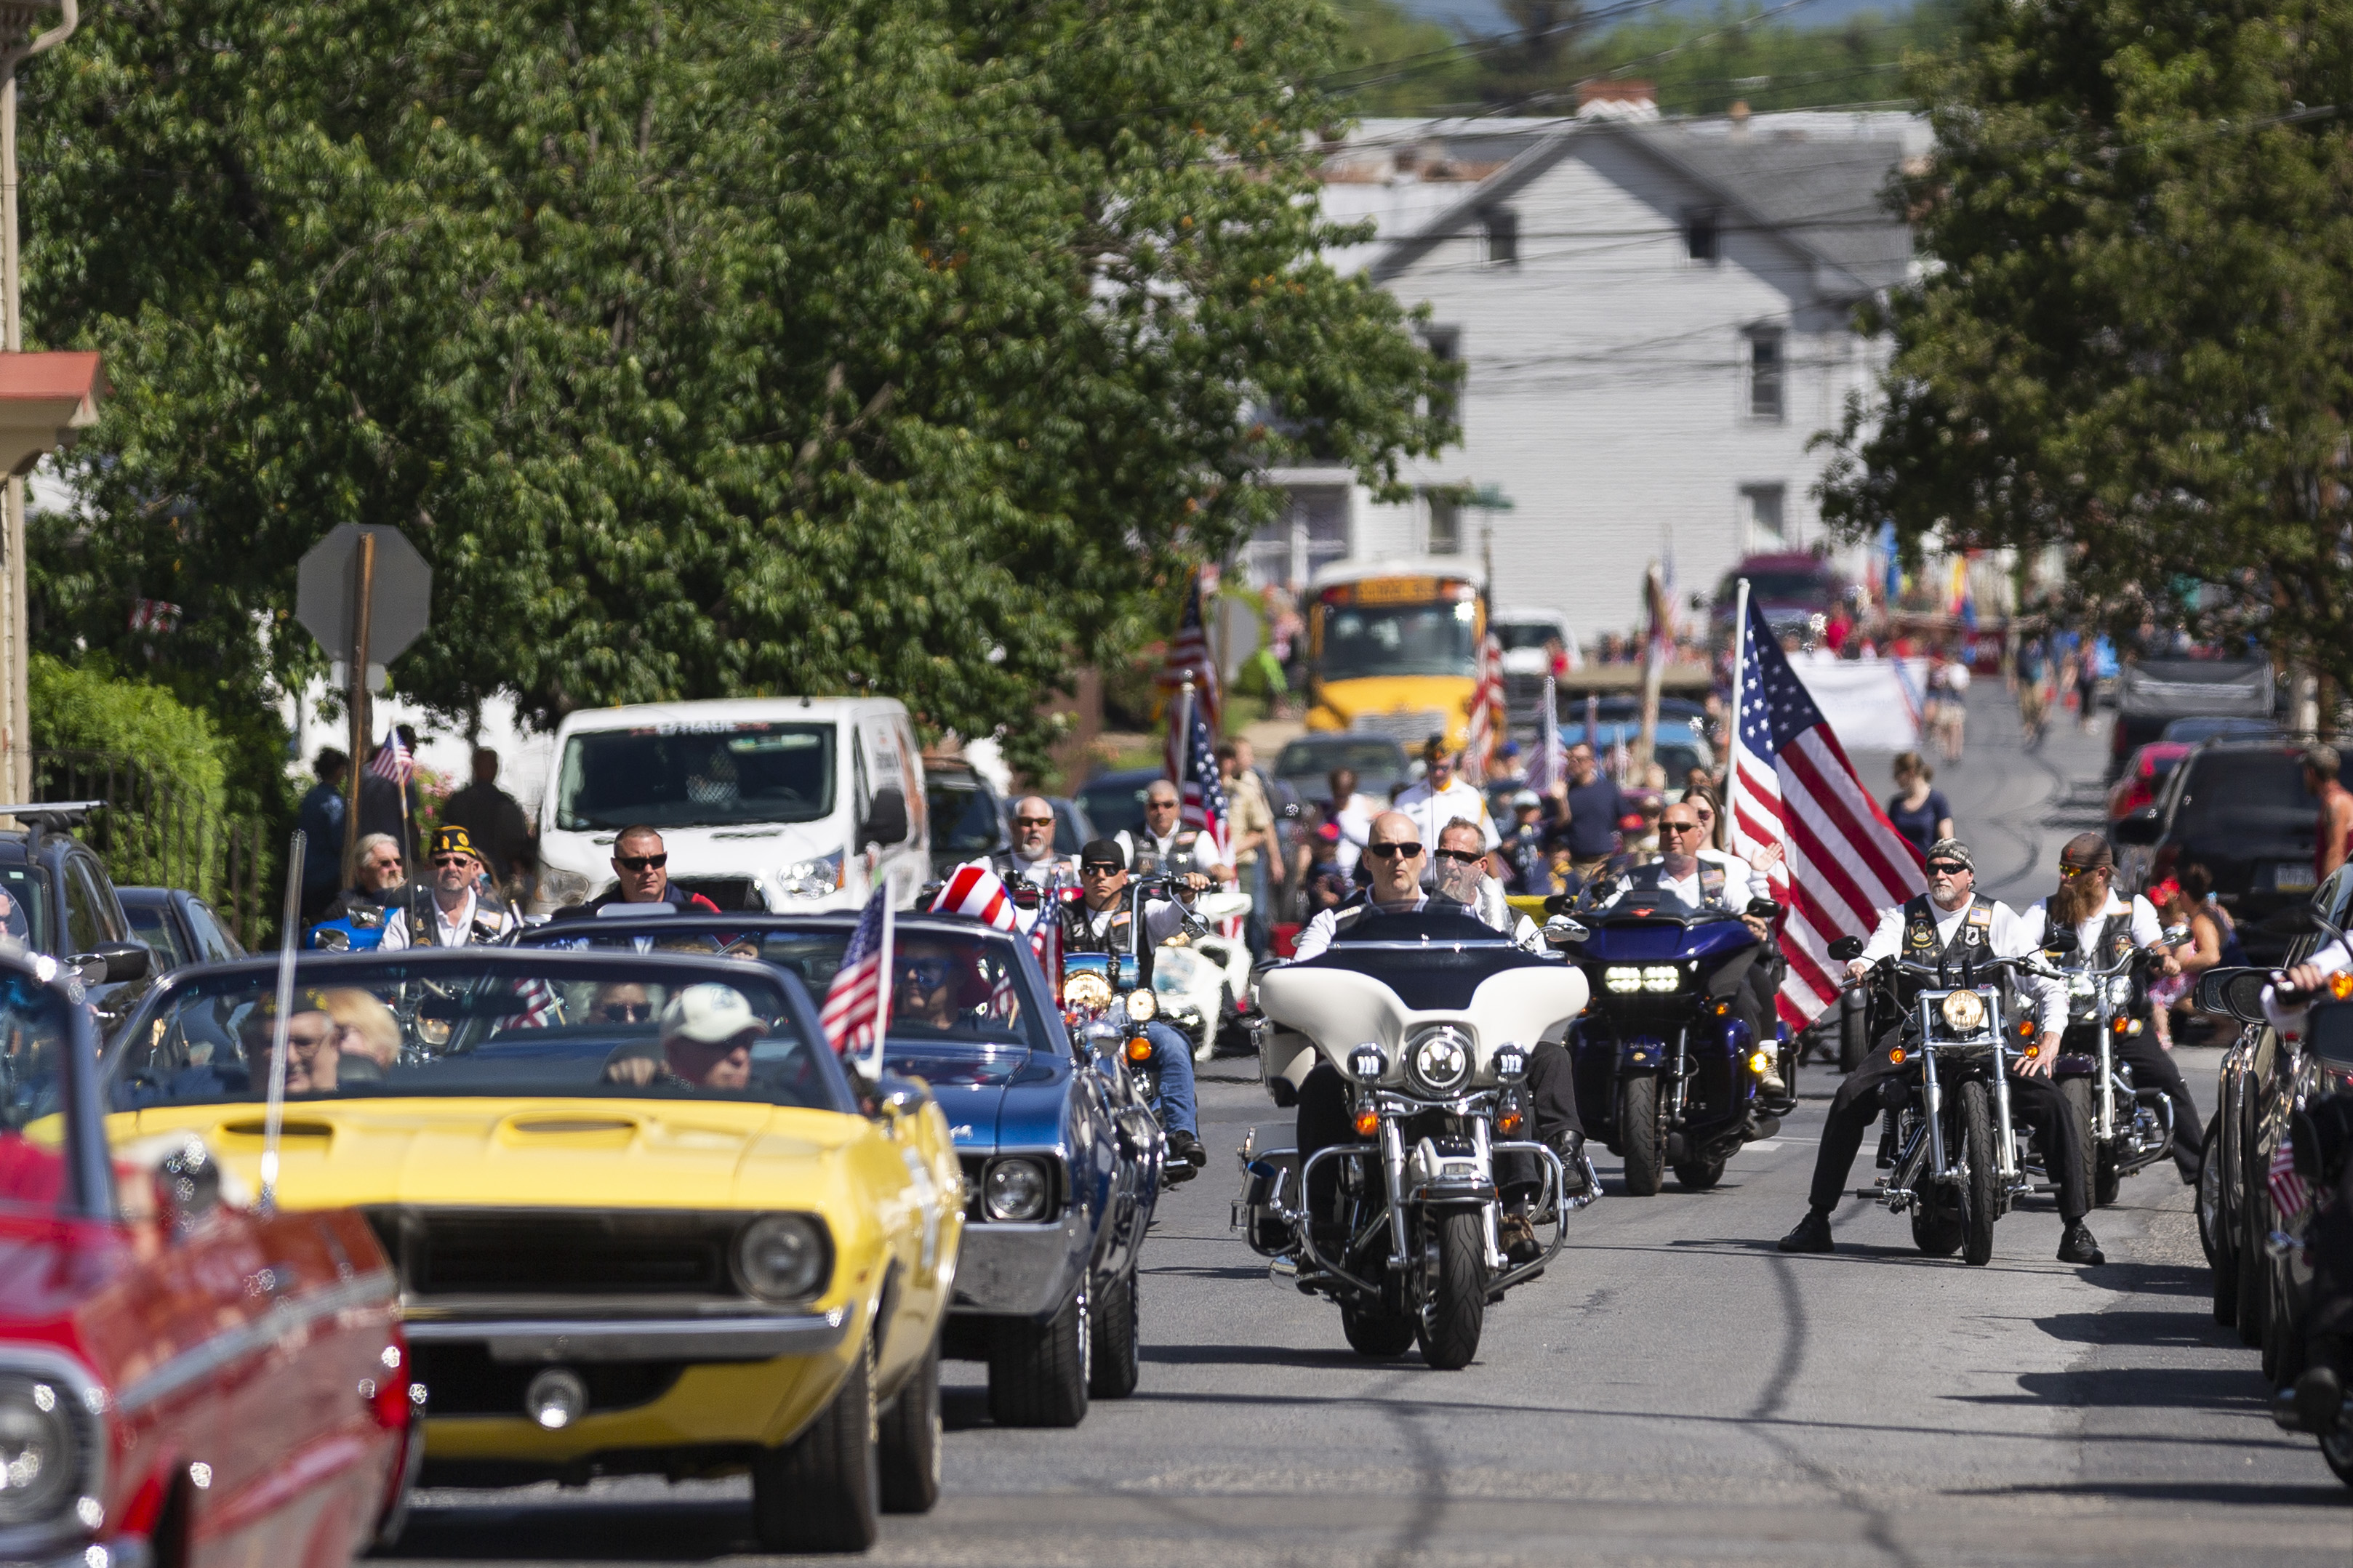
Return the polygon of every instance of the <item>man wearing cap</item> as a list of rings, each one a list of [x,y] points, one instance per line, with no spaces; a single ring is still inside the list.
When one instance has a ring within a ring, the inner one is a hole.
[[[1183,906],[1213,880],[1207,873],[1192,872],[1174,879],[1178,900],[1153,900],[1140,902],[1131,884],[1124,851],[1117,840],[1101,837],[1085,844],[1079,858],[1082,898],[1059,906],[1063,952],[1136,953],[1139,964],[1138,986],[1151,988],[1154,953],[1160,943],[1184,928],[1188,912]],[[1144,1034],[1152,1042],[1160,1090],[1160,1116],[1169,1144],[1172,1180],[1184,1180],[1206,1163],[1206,1153],[1198,1141],[1193,1060],[1183,1033],[1156,1018],[1145,1026]],[[1134,926],[1142,921],[1141,942]]]
[[[2078,949],[2058,961],[2063,969],[2109,968],[2135,948],[2151,950],[2158,973],[2168,977],[2179,973],[2179,963],[2163,939],[2162,922],[2150,900],[2136,893],[2127,903],[2113,890],[2114,861],[2112,848],[2101,835],[2085,831],[2073,837],[2061,849],[2058,890],[2027,910],[2021,920],[2038,948],[2051,931],[2073,931]],[[2136,1086],[2158,1088],[2173,1104],[2175,1128],[2173,1156],[2184,1184],[2196,1185],[2201,1159],[2203,1121],[2168,1051],[2152,1030],[2115,1037],[2116,1058],[2132,1066]]]
[[[429,890],[411,883],[394,917],[387,919],[381,946],[385,951],[427,946],[453,947],[497,942],[517,929],[518,916],[502,900],[480,888],[483,867],[466,826],[452,825],[437,829],[431,845]]]
[[[1976,956],[2015,957],[2036,952],[2036,937],[2025,921],[2005,905],[1975,894],[1973,857],[1961,840],[1947,838],[1935,842],[1926,858],[1927,894],[1884,911],[1862,952],[1847,966],[1858,981],[1881,960],[1893,957],[1930,964]],[[2070,1265],[2098,1265],[2105,1259],[2084,1218],[2089,1208],[2087,1174],[2082,1163],[2079,1119],[2051,1081],[2067,1012],[2064,987],[2052,982],[2027,982],[2023,988],[2039,1007],[2042,1047],[2034,1057],[2011,1062],[2010,1103],[2015,1121],[2034,1125],[2058,1187],[2058,1204],[2064,1228],[2056,1257]],[[1865,1134],[1883,1114],[1883,1087],[1905,1082],[1912,1068],[1889,1061],[1890,1049],[1901,1040],[1905,1018],[1901,1015],[1838,1090],[1824,1123],[1807,1215],[1778,1244],[1784,1252],[1828,1252],[1834,1248],[1829,1217],[1846,1193],[1849,1172]],[[1908,1003],[1919,982],[1899,975],[1896,994]]]
[[[749,1087],[754,1042],[768,1032],[741,993],[727,984],[709,983],[687,986],[670,1001],[661,1016],[659,1059],[632,1046],[622,1046],[607,1062],[603,1075],[607,1082],[618,1085],[675,1089],[701,1088],[738,1093]]]
[[[1493,851],[1502,839],[1493,821],[1483,792],[1456,776],[1452,753],[1448,751],[1442,736],[1432,735],[1424,748],[1427,770],[1422,780],[1403,791],[1395,803],[1394,809],[1410,818],[1424,845],[1434,846],[1446,824],[1461,817],[1479,825],[1486,851]]]

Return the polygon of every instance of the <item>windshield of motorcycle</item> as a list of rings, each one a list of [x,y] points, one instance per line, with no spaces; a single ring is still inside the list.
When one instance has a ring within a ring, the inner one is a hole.
[[[566,832],[613,831],[641,823],[659,828],[805,822],[823,819],[833,810],[835,728],[829,723],[705,722],[578,733],[567,740],[557,775],[557,825]]]
[[[1339,969],[1369,975],[1385,983],[1407,1008],[1418,1011],[1459,1011],[1468,1008],[1479,984],[1497,973],[1522,967],[1553,967],[1556,962],[1523,952],[1472,915],[1427,909],[1419,912],[1367,916],[1337,935],[1323,954],[1297,964],[1303,969]]]
[[[690,963],[628,952],[584,955],[515,949],[299,964],[284,1030],[286,1093],[292,1102],[362,1098],[611,1097],[744,1100],[843,1111],[856,1109],[846,1076],[825,1040],[804,1037],[784,984],[764,969],[743,963]],[[265,1100],[279,1029],[275,968],[257,966],[179,978],[160,990],[121,1032],[102,1062],[103,1091],[113,1109]]]
[[[54,992],[20,973],[0,972],[0,1205],[54,1211],[65,1194],[67,1164],[54,1144],[56,1131],[46,1140],[26,1137],[30,1123],[58,1112],[61,1091],[58,1076],[70,1037],[66,1003]]]

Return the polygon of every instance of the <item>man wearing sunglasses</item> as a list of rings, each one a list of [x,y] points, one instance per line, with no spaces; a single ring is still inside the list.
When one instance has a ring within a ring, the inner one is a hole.
[[[681,913],[722,913],[717,905],[705,898],[671,886],[667,872],[667,854],[660,832],[649,825],[635,825],[626,827],[616,837],[611,862],[617,876],[617,886],[585,905],[572,905],[555,911],[553,920],[593,915],[614,904],[670,904]]]
[[[2036,952],[2038,940],[2028,923],[2005,905],[1974,894],[1974,861],[1968,845],[1949,837],[1934,843],[1926,860],[1929,892],[1883,912],[1862,953],[1848,964],[1849,975],[1859,981],[1882,959],[1896,956],[1918,963],[1960,963],[1970,956],[2015,957]],[[2064,984],[2029,980],[2021,988],[2038,1007],[2041,1033],[2037,1056],[2013,1061],[2010,1097],[2014,1120],[2036,1127],[2047,1166],[2055,1178],[2063,1231],[2057,1256],[2062,1262],[2090,1267],[2105,1259],[2084,1219],[2089,1205],[2077,1117],[2051,1080],[2067,1014]],[[1807,1215],[1778,1244],[1784,1252],[1828,1252],[1834,1249],[1829,1217],[1846,1194],[1850,1169],[1864,1136],[1883,1114],[1884,1087],[1905,1082],[1914,1068],[1889,1061],[1890,1051],[1903,1038],[1904,1016],[1899,1016],[1838,1090],[1824,1122]],[[1907,1008],[1920,987],[1919,980],[1899,975],[1895,995]]]
[[[1015,802],[1011,812],[1011,847],[991,857],[992,868],[1011,887],[1026,882],[1042,889],[1057,867],[1070,870],[1068,860],[1055,853],[1056,817],[1050,802],[1041,796],[1027,795]]]
[[[385,950],[428,946],[451,947],[494,942],[514,931],[519,923],[514,911],[494,894],[481,889],[483,866],[464,826],[442,826],[434,836],[429,860],[431,879],[429,891],[411,887],[398,917],[387,921],[381,947]]]
[[[1176,900],[1139,900],[1131,882],[1124,848],[1117,839],[1097,838],[1083,846],[1079,858],[1082,899],[1060,905],[1061,947],[1065,952],[1137,953],[1140,987],[1152,985],[1154,953],[1159,944],[1183,929],[1187,914],[1185,905],[1212,883],[1209,875],[1196,871],[1173,879]],[[1187,1175],[1206,1163],[1206,1154],[1198,1140],[1193,1062],[1186,1037],[1172,1026],[1156,1019],[1145,1025],[1144,1035],[1152,1042],[1160,1089],[1160,1117],[1168,1140],[1171,1162],[1184,1163]]]
[[[2168,977],[2179,973],[2180,963],[2164,942],[2162,921],[2148,900],[2136,893],[2127,902],[2113,890],[2114,854],[2104,837],[2088,831],[2073,837],[2061,849],[2057,891],[2031,906],[2021,918],[2037,947],[2051,930],[2072,930],[2077,937],[2077,952],[2059,960],[2061,968],[2107,968],[2135,949],[2147,949],[2156,956],[2156,973]],[[2175,1128],[2173,1156],[2184,1184],[2196,1185],[2201,1161],[2203,1122],[2168,1049],[2153,1031],[2116,1037],[2116,1058],[2131,1066],[2136,1085],[2158,1088],[2173,1104]]]
[[[1525,952],[1545,952],[1541,935],[1535,924],[1508,902],[1500,881],[1492,876],[1479,823],[1456,817],[1440,832],[1436,851],[1436,890],[1471,906],[1482,921],[1502,932]]]
[[[1181,796],[1176,785],[1165,778],[1154,781],[1145,792],[1145,822],[1134,830],[1123,830],[1114,836],[1126,868],[1146,874],[1181,858],[1196,871],[1222,882],[1235,881],[1236,873],[1221,860],[1212,839],[1183,823]]]
[[[1369,883],[1357,896],[1338,908],[1319,912],[1300,933],[1293,958],[1303,962],[1321,955],[1336,935],[1373,912],[1413,913],[1430,906],[1434,899],[1423,890],[1422,879],[1431,859],[1413,818],[1397,810],[1377,816],[1368,833],[1363,863],[1368,868]],[[1468,905],[1442,893],[1434,896],[1437,904],[1473,914]]]

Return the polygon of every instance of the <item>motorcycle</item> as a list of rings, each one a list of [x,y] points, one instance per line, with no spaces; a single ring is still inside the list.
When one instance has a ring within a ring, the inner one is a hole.
[[[1197,1061],[1208,1061],[1214,1054],[1219,1034],[1237,1015],[1237,998],[1247,994],[1250,956],[1245,942],[1220,935],[1215,923],[1246,915],[1251,906],[1249,894],[1227,891],[1208,891],[1196,896],[1188,929],[1165,942],[1155,954],[1154,988],[1159,997],[1163,1017],[1193,1042]]]
[[[1793,1100],[1766,1100],[1758,1086],[1786,1048],[1780,1037],[1759,1041],[1732,1010],[1746,973],[1766,951],[1749,928],[1729,911],[1693,909],[1670,896],[1644,896],[1581,913],[1585,936],[1569,945],[1571,958],[1585,971],[1593,1002],[1565,1041],[1575,1065],[1577,1097],[1597,1136],[1623,1158],[1626,1190],[1634,1196],[1657,1194],[1671,1166],[1684,1191],[1704,1191],[1719,1182],[1730,1156],[1746,1142],[1773,1136]]]
[[[1921,982],[1891,1060],[1915,1070],[1883,1086],[1888,1104],[1878,1163],[1890,1173],[1855,1195],[1880,1202],[1892,1213],[1911,1212],[1915,1244],[1926,1256],[1948,1257],[1958,1251],[1969,1266],[1990,1261],[1994,1224],[2022,1194],[2055,1191],[2051,1183],[2037,1184],[2026,1173],[2011,1114],[2009,1064],[2014,1037],[2028,1056],[2040,1049],[2035,1019],[2028,1015],[2012,1031],[2005,1016],[2005,975],[2020,973],[2051,980],[2060,974],[2031,955],[1931,964],[1893,957],[1881,960],[1862,983],[1875,989],[1874,1010],[1897,1008],[1894,982],[1905,974]],[[1831,942],[1829,954],[1841,963],[1860,956],[1863,942],[1849,936]],[[2073,951],[2073,932],[2057,932],[2045,952]]]
[[[1583,1007],[1587,984],[1576,967],[1523,952],[1470,916],[1429,911],[1365,921],[1314,960],[1270,969],[1258,981],[1263,1074],[1268,1084],[1294,1082],[1295,1058],[1310,1053],[1342,1075],[1356,1140],[1311,1152],[1243,1145],[1244,1182],[1232,1218],[1277,1276],[1338,1303],[1347,1342],[1366,1357],[1391,1358],[1418,1342],[1430,1366],[1457,1370],[1476,1357],[1486,1307],[1541,1273],[1567,1239],[1567,1216],[1599,1190],[1588,1160],[1580,1195],[1569,1198],[1560,1155],[1527,1134],[1531,1114],[1525,1082],[1529,1048],[1549,1026]],[[1553,1224],[1550,1244],[1535,1259],[1514,1266],[1500,1249],[1497,1161],[1524,1156],[1540,1174],[1531,1218]]]
[[[1159,1069],[1154,1046],[1144,1026],[1168,1012],[1161,968],[1175,957],[1176,974],[1186,975],[1186,960],[1207,965],[1184,947],[1164,946],[1154,954],[1154,983],[1148,988],[1142,984],[1144,929],[1141,918],[1130,922],[1132,948],[1124,952],[1060,952],[1059,993],[1067,1025],[1103,1056],[1117,1061],[1135,1096],[1158,1118],[1161,1114]],[[1137,883],[1136,908],[1155,899],[1173,899],[1173,890],[1164,879],[1155,878]],[[1190,1180],[1199,1167],[1180,1160],[1169,1165],[1166,1177],[1171,1184]],[[1041,895],[1049,910],[1063,895],[1058,874]],[[1189,914],[1177,940],[1203,931],[1198,917]],[[1178,992],[1179,1001],[1190,1000],[1191,992]]]
[[[2129,1065],[2116,1061],[2116,1043],[2147,1028],[2147,971],[2154,959],[2147,950],[2134,949],[2105,967],[2061,965],[2068,983],[2069,1015],[2056,1070],[2061,1093],[2073,1105],[2084,1131],[2082,1153],[2094,1206],[2105,1206],[2116,1201],[2122,1179],[2172,1153],[2176,1132],[2171,1101],[2158,1089],[2137,1089]],[[2164,943],[2170,948],[2187,939],[2187,930],[2176,926],[2164,932]]]

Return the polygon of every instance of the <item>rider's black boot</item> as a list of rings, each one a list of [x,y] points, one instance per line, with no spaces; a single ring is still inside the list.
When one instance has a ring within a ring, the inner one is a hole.
[[[2067,1222],[2056,1257],[2060,1261],[2079,1266],[2097,1266],[2105,1263],[2105,1255],[2085,1222],[2080,1218]]]
[[[1196,1168],[1205,1167],[1207,1163],[1206,1152],[1198,1138],[1191,1132],[1180,1130],[1172,1130],[1166,1135],[1171,1163],[1181,1162]]]
[[[1784,1252],[1829,1253],[1834,1248],[1828,1214],[1810,1209],[1802,1220],[1778,1242],[1778,1249]]]
[[[1560,1157],[1563,1166],[1563,1196],[1571,1200],[1586,1196],[1590,1191],[1584,1157],[1585,1136],[1582,1131],[1571,1131],[1560,1133],[1555,1142],[1555,1151]]]

